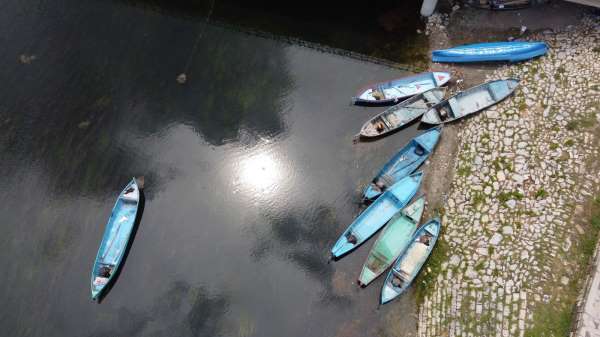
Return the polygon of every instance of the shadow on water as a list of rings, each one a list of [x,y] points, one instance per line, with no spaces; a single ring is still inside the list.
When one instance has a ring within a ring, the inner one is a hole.
[[[328,303],[339,305],[346,305],[351,302],[350,297],[336,293],[333,282],[334,270],[328,255],[318,252],[328,252],[334,238],[339,234],[335,230],[340,227],[333,210],[326,205],[317,205],[307,209],[288,209],[281,213],[269,213],[261,215],[261,219],[267,223],[268,232],[263,231],[257,233],[257,240],[251,254],[257,261],[269,255],[289,261],[297,266],[308,275],[321,283],[324,287],[322,301]]]
[[[107,328],[99,330],[88,335],[90,337],[115,336],[188,336],[193,337],[201,336],[212,337],[225,336],[225,329],[224,319],[229,310],[229,300],[227,295],[220,293],[213,294],[203,286],[193,286],[184,281],[174,281],[164,293],[156,297],[155,302],[146,310],[134,312],[127,308],[122,307],[110,312],[110,317],[106,317]],[[161,317],[161,324],[153,324],[156,317]]]
[[[140,198],[138,206],[138,209],[132,230],[130,238],[128,242],[120,265],[111,281],[103,291],[97,299],[96,303],[101,304],[103,300],[108,294],[112,289],[114,284],[117,282],[122,271],[126,266],[127,258],[134,241],[141,222],[142,217],[144,212],[145,204],[145,196],[144,189],[140,189]]]
[[[35,26],[41,32],[52,28],[52,39],[38,41],[35,52],[41,56],[30,64],[19,64],[0,68],[0,77],[19,86],[7,86],[0,94],[0,151],[5,161],[16,164],[0,166],[2,177],[14,176],[22,166],[38,165],[44,168],[50,188],[67,196],[74,193],[105,196],[125,177],[141,172],[152,180],[157,187],[174,177],[178,171],[169,163],[159,163],[154,154],[148,152],[146,144],[162,137],[174,125],[186,125],[196,131],[206,143],[215,146],[237,141],[242,137],[259,138],[274,138],[286,131],[281,114],[285,109],[283,98],[293,86],[284,49],[270,41],[246,36],[210,25],[205,27],[200,46],[192,56],[191,50],[198,33],[198,20],[178,20],[166,25],[163,17],[150,15],[140,16],[138,10],[126,5],[115,3],[88,8],[81,4],[64,15],[62,21],[56,22],[43,16]],[[7,38],[8,48],[0,57],[4,64],[17,63],[10,57],[28,49],[29,39]],[[174,80],[189,60],[188,81],[184,86]],[[27,21],[14,21],[15,29],[23,25],[29,26]],[[52,78],[53,86],[38,78]],[[105,27],[102,35],[97,32],[99,26]],[[104,23],[109,15],[111,24]],[[140,20],[131,20],[132,14]]]

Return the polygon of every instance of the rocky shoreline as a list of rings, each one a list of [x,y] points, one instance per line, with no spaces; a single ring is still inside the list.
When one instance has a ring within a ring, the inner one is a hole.
[[[595,247],[598,230],[589,220],[596,203],[600,185],[600,130],[600,18],[586,13],[580,23],[557,30],[545,30],[529,34],[526,39],[546,41],[551,49],[548,55],[535,60],[513,65],[495,66],[488,71],[474,71],[472,78],[480,77],[484,80],[512,77],[521,79],[520,86],[515,95],[482,113],[460,123],[445,128],[444,137],[456,138],[457,142],[437,151],[429,165],[425,189],[429,196],[446,195],[430,201],[428,212],[443,213],[444,232],[441,264],[425,271],[418,281],[426,282],[427,278],[433,278],[427,289],[420,289],[422,300],[418,312],[418,336],[520,336],[539,335],[550,329],[555,333],[571,329],[573,308],[583,286],[590,258],[589,239]],[[426,32],[435,48],[448,43],[446,28],[448,15],[436,14],[430,18]],[[446,186],[433,191],[431,186]]]

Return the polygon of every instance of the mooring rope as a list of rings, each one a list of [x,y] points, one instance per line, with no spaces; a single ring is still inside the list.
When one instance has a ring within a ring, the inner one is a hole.
[[[191,64],[191,62],[196,51],[199,41],[203,37],[206,30],[212,14],[214,9],[215,1],[216,0],[212,0],[206,19],[203,24],[198,33],[195,40],[191,51],[183,71],[179,76],[178,74],[177,80],[180,84],[184,84],[187,79],[187,73]]]

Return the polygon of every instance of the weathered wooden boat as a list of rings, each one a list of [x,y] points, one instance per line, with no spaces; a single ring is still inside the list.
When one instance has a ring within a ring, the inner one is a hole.
[[[140,198],[140,192],[139,187],[135,178],[133,178],[120,194],[114,206],[110,217],[107,223],[100,247],[96,257],[91,275],[91,291],[92,299],[97,299],[113,278],[120,266],[133,230],[138,210]]]
[[[432,58],[433,62],[455,63],[476,62],[501,61],[516,62],[526,60],[543,55],[547,54],[547,45],[543,42],[529,42],[514,41],[510,42],[496,42],[469,44],[442,50],[436,50],[432,52]]]
[[[358,284],[364,287],[384,272],[390,266],[407,247],[411,240],[423,213],[425,202],[425,197],[423,196],[418,198],[409,205],[397,213],[388,223],[384,228],[372,248],[364,264],[358,280]]]
[[[435,125],[450,122],[482,110],[500,102],[514,92],[519,83],[518,79],[506,79],[504,80],[495,80],[470,88],[455,95],[446,100],[441,102],[434,106],[424,114],[421,120],[422,122]]]
[[[379,198],[358,216],[339,238],[331,250],[332,258],[339,258],[351,251],[367,240],[380,229],[400,210],[405,207],[415,194],[419,188],[422,178],[422,172],[417,172],[399,181],[382,194]]]
[[[395,262],[387,276],[382,289],[379,303],[384,304],[394,299],[403,293],[412,283],[425,262],[431,253],[440,233],[441,223],[439,219],[435,218],[422,226],[416,231],[409,245],[406,249]]]
[[[389,108],[372,118],[363,125],[360,132],[360,136],[366,138],[371,138],[383,136],[399,129],[411,122],[420,117],[434,105],[440,103],[444,98],[446,88],[435,88],[414,96],[396,105]]]
[[[406,98],[446,84],[450,79],[450,74],[446,72],[426,72],[411,76],[374,84],[362,89],[358,92],[357,96],[353,98],[353,103],[360,105],[388,105],[395,104]]]
[[[414,138],[386,163],[368,186],[363,190],[363,199],[366,201],[371,200],[377,197],[389,187],[413,172],[426,160],[433,151],[439,140],[441,133],[441,127],[433,128]]]

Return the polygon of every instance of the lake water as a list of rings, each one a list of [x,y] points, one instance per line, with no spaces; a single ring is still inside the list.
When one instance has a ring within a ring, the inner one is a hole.
[[[41,1],[7,0],[0,12],[0,79],[0,212],[1,224],[0,329],[4,336],[395,336],[415,331],[414,300],[410,293],[391,304],[377,309],[382,278],[362,290],[355,283],[373,239],[340,261],[329,263],[329,248],[358,213],[360,190],[395,151],[418,132],[415,125],[377,142],[353,144],[351,140],[365,120],[382,109],[350,106],[350,96],[365,83],[406,75],[397,70],[246,33],[231,26],[119,1]],[[90,300],[90,271],[115,198],[132,176],[145,176],[145,209],[125,264],[114,286],[100,304]],[[185,71],[188,81],[182,86],[175,77]]]

